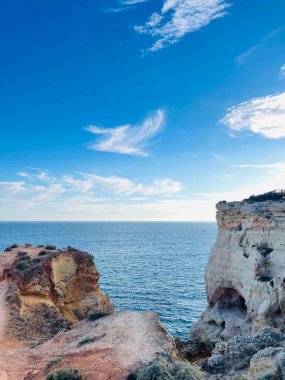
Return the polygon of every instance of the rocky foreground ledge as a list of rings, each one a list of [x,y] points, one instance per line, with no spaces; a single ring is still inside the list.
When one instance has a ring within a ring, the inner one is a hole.
[[[176,357],[175,343],[162,326],[156,314],[152,312],[141,313],[123,312],[114,312],[114,308],[109,299],[98,286],[99,275],[93,262],[93,256],[71,248],[59,250],[51,246],[43,247],[21,246],[13,245],[0,255],[0,380],[8,380],[62,380],[67,379],[122,380],[128,377],[135,378],[139,369],[151,363],[160,356],[173,361]]]

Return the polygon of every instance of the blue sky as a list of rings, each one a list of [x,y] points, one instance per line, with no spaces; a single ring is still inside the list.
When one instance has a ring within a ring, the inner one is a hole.
[[[145,0],[31,1],[3,1],[0,17],[0,80],[1,128],[0,151],[0,220],[215,220],[215,202],[221,200],[238,200],[255,193],[285,187],[285,0]]]

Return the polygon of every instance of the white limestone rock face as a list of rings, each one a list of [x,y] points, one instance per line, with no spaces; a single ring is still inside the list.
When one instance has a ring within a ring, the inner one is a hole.
[[[222,340],[227,340],[234,336],[242,336],[254,334],[267,325],[284,329],[285,311],[285,200],[279,201],[249,202],[220,202],[217,207],[218,236],[207,265],[205,274],[208,308],[203,314],[201,320],[193,326],[190,332],[190,337],[208,339],[214,342]]]

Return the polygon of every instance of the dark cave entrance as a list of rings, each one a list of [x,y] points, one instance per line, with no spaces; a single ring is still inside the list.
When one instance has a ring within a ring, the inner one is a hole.
[[[240,294],[238,291],[233,288],[222,288],[218,293],[215,301],[211,306],[217,305],[219,308],[226,309],[237,308],[241,310],[246,312],[247,308],[245,300]]]

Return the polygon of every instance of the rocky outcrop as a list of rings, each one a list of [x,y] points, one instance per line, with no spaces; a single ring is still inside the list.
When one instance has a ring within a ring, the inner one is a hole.
[[[271,328],[264,328],[257,335],[242,337],[238,336],[231,339],[227,342],[221,342],[217,343],[211,355],[203,365],[204,369],[207,373],[231,373],[236,374],[237,371],[248,368],[254,355],[269,347],[274,348],[278,347],[283,349],[285,345],[285,335],[277,329]]]
[[[202,315],[201,320],[192,326],[189,341],[182,343],[182,355],[192,361],[200,359],[202,354],[207,355],[208,349],[208,358],[199,363],[205,374],[205,378],[213,380],[220,379],[234,379],[238,378],[254,380],[268,379],[281,380],[285,379],[285,363],[284,358],[285,334],[285,200],[282,193],[273,192],[239,202],[220,202],[217,206],[218,235],[216,243],[213,248],[205,272],[205,277],[208,306]]]
[[[0,262],[2,285],[7,284],[6,298],[8,302],[10,315],[9,322],[9,334],[13,333],[18,339],[32,340],[48,339],[63,328],[67,328],[86,317],[92,311],[107,313],[112,312],[114,308],[109,299],[101,290],[98,284],[99,274],[93,262],[93,257],[87,253],[72,249],[58,250],[51,246],[47,247],[17,246],[0,255]]]
[[[276,380],[283,380],[285,377],[285,349],[280,347],[276,348],[269,347],[264,349],[260,351],[255,355],[253,357],[250,363],[250,380],[271,379]]]
[[[114,308],[109,299],[101,290],[98,283],[99,275],[91,255],[71,248],[56,250],[53,246],[46,247],[18,246],[14,245],[0,256],[0,380],[42,380],[49,379],[120,380],[136,378],[136,373],[143,367],[147,366],[161,356],[167,361],[173,361],[177,358],[174,341],[161,324],[157,315],[153,312],[140,313],[124,312],[114,312]]]
[[[192,336],[206,335],[213,342],[229,339],[234,336],[244,336],[256,333],[266,326],[284,328],[285,306],[285,200],[275,201],[252,202],[247,201],[226,203],[221,201],[217,206],[218,237],[210,257],[205,273],[208,307],[201,320],[191,331]]]

